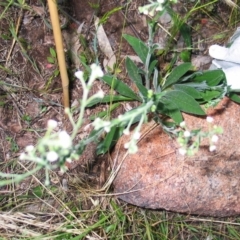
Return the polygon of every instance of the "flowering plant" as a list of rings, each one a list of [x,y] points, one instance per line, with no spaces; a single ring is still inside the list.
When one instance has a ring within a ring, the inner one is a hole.
[[[218,141],[218,134],[220,134],[224,131],[221,127],[214,125],[212,127],[213,120],[214,122],[213,118],[208,116],[206,119],[209,125],[209,128],[207,132],[200,131],[202,130],[200,129],[188,131],[185,121],[181,122],[180,125],[181,130],[180,130],[176,133],[178,134],[177,141],[180,145],[179,152],[182,156],[183,155],[193,156],[199,149],[200,144],[203,138],[208,138],[209,140],[209,151],[212,152],[216,150],[216,144]]]
[[[0,177],[1,176],[5,178],[10,178],[9,180],[1,181],[0,186],[5,185],[12,182],[18,182],[38,171],[41,169],[45,169],[45,183],[47,186],[50,182],[49,177],[49,171],[54,170],[59,168],[62,172],[66,171],[66,162],[70,162],[74,160],[78,159],[84,149],[84,146],[94,139],[94,137],[90,138],[85,141],[84,140],[75,146],[73,143],[73,141],[77,134],[77,132],[81,126],[83,122],[83,118],[85,110],[88,105],[92,101],[98,100],[104,97],[104,93],[100,91],[92,96],[89,96],[89,92],[92,86],[94,81],[98,78],[103,76],[103,72],[100,67],[95,64],[90,65],[91,73],[87,82],[84,80],[82,71],[78,71],[74,74],[80,81],[82,85],[83,89],[83,95],[81,100],[81,104],[79,117],[76,123],[73,119],[70,109],[66,109],[65,111],[69,118],[73,128],[72,134],[68,134],[65,130],[58,130],[58,123],[54,120],[49,120],[47,126],[47,130],[44,136],[40,139],[35,147],[31,145],[27,146],[24,151],[20,156],[20,161],[30,161],[35,163],[36,167],[27,173],[25,174],[12,174],[0,173]]]
[[[24,153],[21,154],[20,160],[36,162],[36,168],[23,175],[0,173],[0,176],[11,179],[0,182],[0,186],[12,182],[18,182],[30,175],[43,168],[45,169],[46,177],[45,183],[49,185],[49,171],[60,167],[60,171],[66,171],[66,162],[78,159],[87,144],[98,139],[98,138],[105,130],[106,136],[98,145],[97,153],[100,154],[107,152],[122,134],[129,135],[132,124],[136,124],[132,138],[124,145],[129,153],[134,153],[138,150],[137,146],[137,142],[140,137],[140,130],[142,125],[150,116],[168,132],[176,137],[180,145],[180,153],[184,155],[192,155],[198,150],[201,139],[207,137],[210,139],[210,151],[216,150],[217,135],[223,131],[218,127],[214,127],[205,133],[200,130],[188,130],[184,123],[182,112],[198,115],[206,115],[201,105],[213,106],[219,102],[224,96],[230,95],[229,88],[226,83],[225,74],[220,70],[199,72],[194,69],[191,63],[185,62],[171,69],[164,75],[160,71],[157,66],[158,61],[155,53],[163,48],[158,44],[154,42],[154,36],[156,28],[156,20],[149,21],[149,39],[146,43],[135,37],[125,34],[123,36],[139,57],[142,62],[142,66],[137,66],[128,56],[126,59],[126,69],[129,77],[137,87],[138,93],[134,91],[114,75],[108,74],[104,75],[100,67],[93,63],[90,68],[91,73],[87,81],[84,79],[84,75],[82,71],[77,71],[75,75],[81,83],[83,88],[83,94],[81,101],[79,116],[77,121],[74,120],[70,109],[65,109],[73,128],[71,135],[63,130],[58,130],[57,121],[49,120],[46,133],[35,147],[31,146],[27,146]],[[110,98],[111,102],[122,101],[139,101],[139,106],[121,115],[114,119],[106,121],[100,118],[96,118],[92,124],[94,129],[86,139],[81,140],[78,144],[74,145],[73,142],[79,130],[83,123],[83,118],[86,108],[94,105],[100,102],[105,103],[110,102]],[[100,91],[89,97],[89,92],[94,82],[98,77],[116,91],[119,95],[111,96],[104,96],[104,92]],[[163,11],[168,2],[163,0],[155,1],[149,0],[150,4],[139,8],[139,11],[145,14],[154,15],[156,11]]]

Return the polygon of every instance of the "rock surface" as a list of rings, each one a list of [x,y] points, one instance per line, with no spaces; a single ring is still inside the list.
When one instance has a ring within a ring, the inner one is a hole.
[[[172,139],[158,126],[152,122],[146,124],[142,130],[141,139],[138,144],[139,150],[136,154],[130,155],[126,155],[126,151],[123,146],[128,140],[130,136],[123,136],[119,141],[112,155],[112,159],[116,162],[116,166],[120,167],[119,171],[113,183],[115,193],[118,193],[119,198],[129,203],[146,208],[157,209],[162,209],[196,215],[221,217],[239,215],[240,213],[240,129],[239,125],[240,119],[240,106],[226,98],[213,110],[209,110],[208,114],[214,118],[214,124],[221,126],[225,132],[221,135],[215,152],[209,152],[209,147],[206,141],[201,144],[200,151],[193,157],[183,157],[178,152],[178,145],[176,141]],[[201,127],[206,130],[209,126],[205,119],[194,116],[184,115],[185,120],[189,129],[195,129]]]

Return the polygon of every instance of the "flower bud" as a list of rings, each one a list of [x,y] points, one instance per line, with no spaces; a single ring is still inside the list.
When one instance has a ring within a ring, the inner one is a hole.
[[[215,143],[217,142],[219,138],[218,137],[217,135],[213,135],[211,139],[212,142]]]
[[[47,127],[51,129],[55,129],[56,128],[58,124],[57,125],[57,121],[50,119],[49,121],[48,119],[47,126]]]
[[[214,145],[212,145],[209,147],[209,151],[212,152],[216,150],[216,146]]]
[[[57,160],[59,156],[58,155],[55,151],[51,151],[47,153],[46,157],[49,162],[53,162]]]
[[[181,149],[180,147],[179,152],[182,156],[185,156],[187,152],[186,149],[182,148]]]
[[[209,116],[206,118],[207,122],[211,123],[215,120],[211,117]]]

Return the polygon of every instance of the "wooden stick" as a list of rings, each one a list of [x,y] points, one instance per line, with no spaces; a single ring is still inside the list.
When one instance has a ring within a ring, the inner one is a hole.
[[[63,100],[64,108],[68,108],[69,106],[69,82],[66,65],[63,44],[62,36],[60,26],[56,0],[48,0],[48,3],[50,15],[53,31],[56,48],[57,57],[58,61],[59,69],[62,82],[63,96]]]

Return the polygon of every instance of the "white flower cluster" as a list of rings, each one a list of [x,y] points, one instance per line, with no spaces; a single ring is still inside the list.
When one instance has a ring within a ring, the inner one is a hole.
[[[101,68],[101,67],[94,63],[93,64],[92,63],[90,67],[91,69],[91,74],[88,81],[88,86],[92,86],[93,81],[98,78],[103,77],[104,74]],[[83,71],[78,70],[75,74],[76,77],[82,81],[85,82],[84,79],[84,75]]]
[[[131,154],[133,154],[137,152],[138,151],[137,142],[140,138],[141,134],[139,133],[141,132],[135,131],[133,135],[131,140],[128,142],[124,144],[124,148],[129,150],[127,151]],[[128,135],[129,134],[129,130],[127,128],[124,134]]]
[[[44,165],[48,164],[43,160],[45,159],[49,162],[56,162],[60,158],[69,155],[70,151],[72,147],[72,140],[70,136],[66,131],[62,131],[55,133],[52,131],[57,128],[58,124],[55,120],[49,120],[47,124],[47,131],[46,135],[42,138],[38,145],[35,147],[32,145],[30,145],[25,148],[25,152],[20,155],[20,160],[31,160],[43,165]]]
[[[220,138],[216,135],[222,133],[222,129],[219,127],[215,125],[211,128],[211,126],[210,125],[209,132],[202,132],[201,130],[193,131],[188,131],[186,128],[186,124],[187,123],[183,122],[178,125],[183,129],[179,133],[177,140],[180,146],[179,151],[180,154],[184,156],[185,155],[191,156],[198,151],[200,144],[202,138],[209,138],[209,151],[212,152],[216,150],[216,144]],[[211,117],[209,115],[206,119],[206,121],[210,124],[212,124],[215,120]]]
[[[165,3],[165,0],[157,0],[155,1],[149,0],[150,4],[144,5],[146,6],[139,7],[139,12],[144,14],[147,15],[154,16],[155,12],[161,11],[165,8],[163,8],[163,4]],[[178,1],[176,0],[170,0],[168,1],[176,3]]]
[[[95,129],[96,130],[100,130],[98,129],[104,128],[104,129],[107,133],[110,132],[111,128],[111,122],[109,121],[105,121],[100,118],[96,118],[92,124]]]

